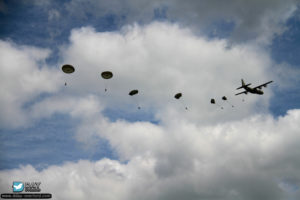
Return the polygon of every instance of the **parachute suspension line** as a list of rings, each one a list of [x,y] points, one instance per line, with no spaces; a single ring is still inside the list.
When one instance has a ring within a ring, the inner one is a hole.
[[[221,105],[217,104],[216,105],[218,106],[222,109],[224,109]]]
[[[234,105],[228,102],[227,102],[233,109],[234,107]]]
[[[135,100],[133,100],[135,104],[136,105],[138,110],[142,109],[141,108],[141,106],[139,101],[138,96],[132,98]]]
[[[106,93],[108,89],[107,88],[107,84],[105,82],[104,87],[105,85],[104,90]]]
[[[180,100],[182,107],[186,110],[188,110],[188,106],[187,108],[186,104],[183,99],[181,100]]]

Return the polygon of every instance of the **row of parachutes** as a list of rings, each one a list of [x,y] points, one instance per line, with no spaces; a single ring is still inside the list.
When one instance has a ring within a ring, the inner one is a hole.
[[[62,71],[67,74],[71,74],[71,73],[75,72],[75,68],[73,66],[69,64],[66,64],[62,66]],[[113,77],[113,73],[110,71],[105,71],[101,73],[101,77],[104,79],[111,79]],[[136,89],[132,90],[131,90],[128,95],[132,96],[137,95],[139,91]],[[211,104],[215,104],[216,105],[222,109],[223,109],[223,107],[217,103],[215,99],[213,97],[210,102]],[[180,99],[182,97],[182,93],[178,93],[174,95],[175,100],[176,99]],[[223,95],[222,100],[227,102],[232,107],[234,107],[228,100],[226,96],[224,96]],[[106,93],[107,89],[105,86],[105,91]],[[142,107],[138,106],[138,110],[139,109]],[[67,84],[65,81],[65,86],[67,86]],[[187,109],[189,108],[185,107],[186,110],[189,110]]]

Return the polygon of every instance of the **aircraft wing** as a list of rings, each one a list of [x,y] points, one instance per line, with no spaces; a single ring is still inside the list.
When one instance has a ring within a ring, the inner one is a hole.
[[[265,87],[269,84],[273,82],[274,81],[270,81],[268,82],[267,82],[258,86],[257,86],[252,89],[257,89],[257,88],[261,89],[261,87]]]
[[[244,93],[245,94],[249,93],[246,91],[242,91],[244,92],[241,92],[234,95],[239,95]]]
[[[236,90],[241,89],[243,88],[251,85],[251,83],[248,84],[244,85],[243,85],[237,88],[236,89]]]

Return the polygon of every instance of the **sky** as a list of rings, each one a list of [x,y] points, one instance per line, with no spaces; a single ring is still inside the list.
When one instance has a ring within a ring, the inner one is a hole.
[[[11,193],[12,181],[40,181],[42,192],[51,193],[54,199],[157,200],[166,199],[207,200],[295,200],[300,199],[300,89],[300,0],[230,0],[226,1],[208,0],[122,0],[71,0],[65,1],[51,0],[0,0],[0,182],[0,193]],[[237,89],[241,84],[241,79],[254,86],[273,80],[264,90],[264,95],[249,94],[236,96]],[[73,74],[65,74],[61,69],[64,64],[72,64],[76,70]],[[107,81],[101,77],[102,71],[111,71],[114,75]],[[136,96],[127,95],[133,89],[140,90]],[[183,93],[181,99],[175,99],[174,94]],[[211,97],[216,100],[216,104],[210,104]],[[222,100],[223,95],[227,97],[227,101]]]

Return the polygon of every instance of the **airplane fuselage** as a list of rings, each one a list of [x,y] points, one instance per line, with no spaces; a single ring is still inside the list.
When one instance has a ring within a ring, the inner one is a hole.
[[[262,95],[265,93],[261,90],[256,88],[252,88],[247,86],[242,87],[248,92],[254,94]]]

